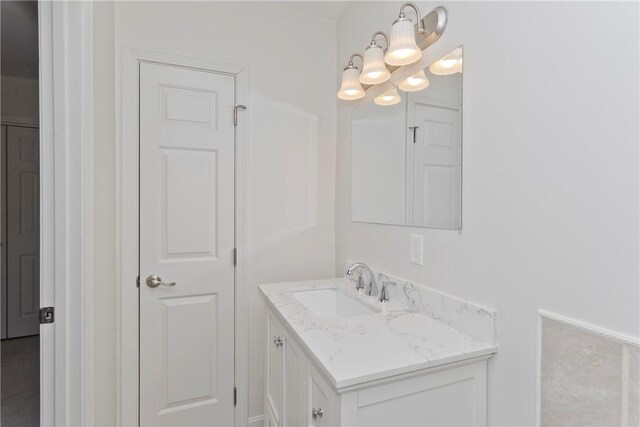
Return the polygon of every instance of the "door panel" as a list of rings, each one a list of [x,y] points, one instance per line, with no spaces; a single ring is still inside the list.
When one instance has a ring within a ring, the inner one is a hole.
[[[37,129],[9,126],[7,130],[7,287],[7,338],[39,334],[39,133]]]
[[[217,229],[216,198],[217,151],[195,150],[161,149],[163,173],[164,178],[162,184],[162,242],[162,261],[174,259],[192,259],[196,257],[208,257],[213,260],[216,256]]]
[[[140,425],[234,425],[233,389],[234,385],[234,135],[233,116],[235,77],[159,64],[140,63],[140,393]],[[146,284],[146,277],[156,274],[168,284],[151,287]]]
[[[182,403],[216,398],[216,376],[215,367],[216,353],[216,335],[214,326],[220,322],[216,315],[216,294],[162,299],[164,306],[164,325],[166,329],[161,333],[167,340],[165,345],[168,350],[166,363],[167,369],[167,406],[175,406]]]

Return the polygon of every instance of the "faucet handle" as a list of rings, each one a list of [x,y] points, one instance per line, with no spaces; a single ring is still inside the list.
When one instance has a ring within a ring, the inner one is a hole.
[[[388,288],[390,287],[394,287],[397,285],[396,282],[388,281],[384,281],[382,284],[379,301],[382,302],[388,302],[389,300],[389,292]]]

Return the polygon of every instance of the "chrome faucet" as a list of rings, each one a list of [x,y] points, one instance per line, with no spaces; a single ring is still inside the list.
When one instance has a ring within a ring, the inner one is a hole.
[[[370,267],[363,263],[357,262],[349,267],[346,273],[349,276],[353,276],[353,273],[357,270],[364,270],[367,274],[367,280],[365,288],[365,292],[367,295],[374,296],[378,294],[378,288],[376,283],[375,276]],[[361,289],[362,280],[362,276],[360,274],[356,288],[357,289]]]

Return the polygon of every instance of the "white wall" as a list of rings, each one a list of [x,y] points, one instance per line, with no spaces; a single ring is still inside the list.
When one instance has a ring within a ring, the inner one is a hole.
[[[0,108],[3,119],[7,119],[11,122],[19,121],[23,123],[25,118],[30,123],[37,124],[39,119],[39,96],[38,79],[23,78],[3,75],[0,82],[1,94],[1,103]]]
[[[260,416],[263,412],[263,328],[264,310],[254,286],[261,283],[332,276],[335,268],[334,210],[335,147],[336,23],[310,17],[274,5],[244,2],[118,2],[96,12],[94,18],[99,21],[94,36],[115,31],[115,74],[120,72],[120,56],[124,47],[133,47],[250,66],[250,97],[248,115],[250,122],[249,160],[247,213],[250,299],[250,379],[249,416]],[[105,185],[106,190],[96,191],[96,202],[104,212],[96,214],[96,229],[104,228],[96,238],[96,251],[101,257],[95,271],[108,271],[102,279],[96,278],[96,305],[102,311],[96,314],[96,381],[95,404],[96,424],[115,424],[115,312],[114,241],[107,236],[115,233],[112,214],[115,208],[113,200],[115,135],[112,129],[96,141],[96,185]],[[100,108],[103,127],[112,113],[110,90],[114,93],[109,57],[112,47],[107,40],[95,40],[97,63],[103,68],[96,70],[96,104],[106,102]],[[115,17],[110,16],[110,7],[115,8]]]
[[[341,101],[338,111],[338,132],[336,198],[336,274],[341,274],[345,259],[360,260],[394,274],[497,309],[499,318],[499,352],[489,366],[489,422],[493,425],[533,425],[535,421],[536,309],[543,308],[635,337],[639,337],[639,252],[638,247],[639,187],[638,62],[639,34],[638,3],[592,3],[448,2],[450,19],[444,36],[428,52],[434,59],[464,44],[463,232],[351,223],[350,218],[350,107]],[[338,74],[352,52],[363,50],[375,29],[388,31],[402,2],[354,2],[338,23]],[[409,264],[409,234],[424,235],[425,266]],[[440,3],[418,3],[425,13]]]

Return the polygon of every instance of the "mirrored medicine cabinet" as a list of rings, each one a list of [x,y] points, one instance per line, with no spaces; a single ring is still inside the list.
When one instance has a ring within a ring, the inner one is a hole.
[[[389,85],[378,97],[354,109],[352,117],[351,207],[352,221],[455,230],[461,229],[462,211],[462,45],[412,76],[394,86]]]

